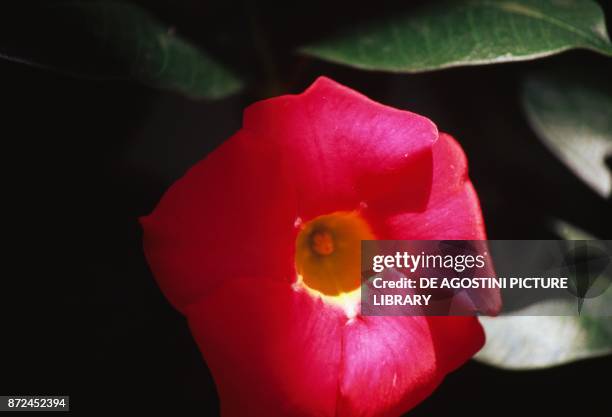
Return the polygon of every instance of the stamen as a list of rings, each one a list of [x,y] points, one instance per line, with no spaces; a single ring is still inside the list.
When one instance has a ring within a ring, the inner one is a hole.
[[[329,255],[334,252],[334,244],[332,235],[327,231],[318,231],[312,234],[312,247],[313,251],[320,255],[325,256]]]

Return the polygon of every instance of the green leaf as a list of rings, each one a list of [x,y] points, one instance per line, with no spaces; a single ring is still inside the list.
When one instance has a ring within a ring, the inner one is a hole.
[[[580,178],[600,195],[606,197],[611,195],[612,187],[611,173],[606,163],[606,158],[612,155],[612,91],[608,88],[605,79],[598,80],[598,76],[585,69],[576,74],[550,74],[546,76],[530,76],[524,84],[522,99],[524,108],[530,124],[545,145]]]
[[[596,238],[585,231],[571,224],[561,220],[556,220],[552,222],[552,228],[557,235],[562,238],[566,240],[596,240]]]
[[[162,23],[145,10],[133,4],[114,1],[82,2],[73,1],[49,4],[23,11],[21,16],[4,15],[3,36],[0,42],[0,57],[7,59],[50,69],[80,77],[102,79],[132,79],[156,88],[180,93],[193,98],[219,98],[233,93],[240,89],[241,81],[230,71],[209,55],[175,34],[173,29]]]
[[[576,306],[569,306],[569,301],[547,300],[534,304],[523,309],[520,316],[484,317],[479,318],[486,332],[486,343],[482,350],[475,356],[476,360],[494,366],[506,369],[523,370],[543,368],[564,364],[578,360],[600,356],[612,353],[612,317],[590,314],[594,311],[609,311],[609,307],[612,303],[612,285],[601,296],[585,300],[580,316],[547,316],[541,315],[555,311],[569,311]],[[587,233],[565,222],[555,221],[553,227],[564,239],[591,240],[595,238]]]
[[[348,30],[335,36],[302,48],[303,53],[323,59],[364,69],[400,72],[418,72],[458,66],[487,64],[534,59],[558,53],[573,48],[584,48],[612,56],[612,46],[606,32],[603,12],[595,2],[590,0],[510,0],[506,1],[484,0],[453,0],[440,2],[430,2],[406,14],[380,21],[372,25]]]
[[[556,306],[546,304],[532,305],[524,314],[535,314],[534,316],[486,317],[480,319],[485,329],[487,341],[482,350],[475,356],[476,360],[499,368],[519,370],[524,370],[551,367],[583,359],[600,356],[612,353],[612,317],[568,316],[538,316],[539,311],[549,311]],[[612,302],[611,289],[599,299],[606,299],[608,303]]]

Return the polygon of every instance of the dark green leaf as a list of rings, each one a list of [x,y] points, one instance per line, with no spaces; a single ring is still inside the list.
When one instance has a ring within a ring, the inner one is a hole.
[[[523,103],[529,122],[545,145],[579,177],[603,197],[610,196],[612,188],[611,173],[604,160],[612,154],[612,91],[606,88],[607,81],[603,79],[597,82],[596,76],[586,69],[574,74],[551,74],[528,77],[523,90]]]
[[[510,0],[506,1],[484,0],[453,0],[441,2],[431,2],[406,14],[384,20],[369,26],[352,29],[303,48],[304,53],[327,60],[364,69],[400,72],[417,72],[457,66],[486,64],[533,59],[550,55],[574,48],[585,48],[612,56],[612,46],[606,32],[604,16],[599,6],[592,0]]]
[[[41,6],[36,9],[22,11],[19,16],[4,15],[3,34],[0,44],[0,56],[15,61],[47,68],[77,76],[104,79],[132,79],[157,88],[176,92],[195,98],[218,98],[236,92],[241,86],[240,80],[212,57],[175,34],[173,29],[162,23],[145,10],[133,4],[111,1],[92,2],[64,2]]]

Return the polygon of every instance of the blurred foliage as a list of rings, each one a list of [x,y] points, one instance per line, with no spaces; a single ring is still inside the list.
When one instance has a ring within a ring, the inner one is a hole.
[[[604,198],[610,196],[612,185],[611,173],[606,163],[606,158],[612,155],[612,90],[605,79],[589,68],[580,71],[532,74],[525,81],[522,91],[522,100],[526,114],[531,126],[546,146],[580,178]]]
[[[78,76],[99,79],[132,79],[159,89],[174,91],[193,98],[219,98],[233,93],[241,88],[241,81],[229,70],[212,57],[175,33],[176,29],[163,24],[146,10],[136,5],[124,2],[110,1],[88,2],[65,1],[47,3],[17,11],[14,15],[4,14],[3,36],[0,45],[0,57]]]

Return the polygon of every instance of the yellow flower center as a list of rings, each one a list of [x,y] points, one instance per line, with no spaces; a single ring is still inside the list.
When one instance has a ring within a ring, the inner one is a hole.
[[[338,212],[327,215],[320,216],[304,224],[296,239],[296,255],[295,259],[299,282],[308,289],[324,296],[341,298],[345,295],[359,289],[360,285],[361,264],[360,257],[362,240],[371,240],[375,238],[367,223],[357,212]]]

